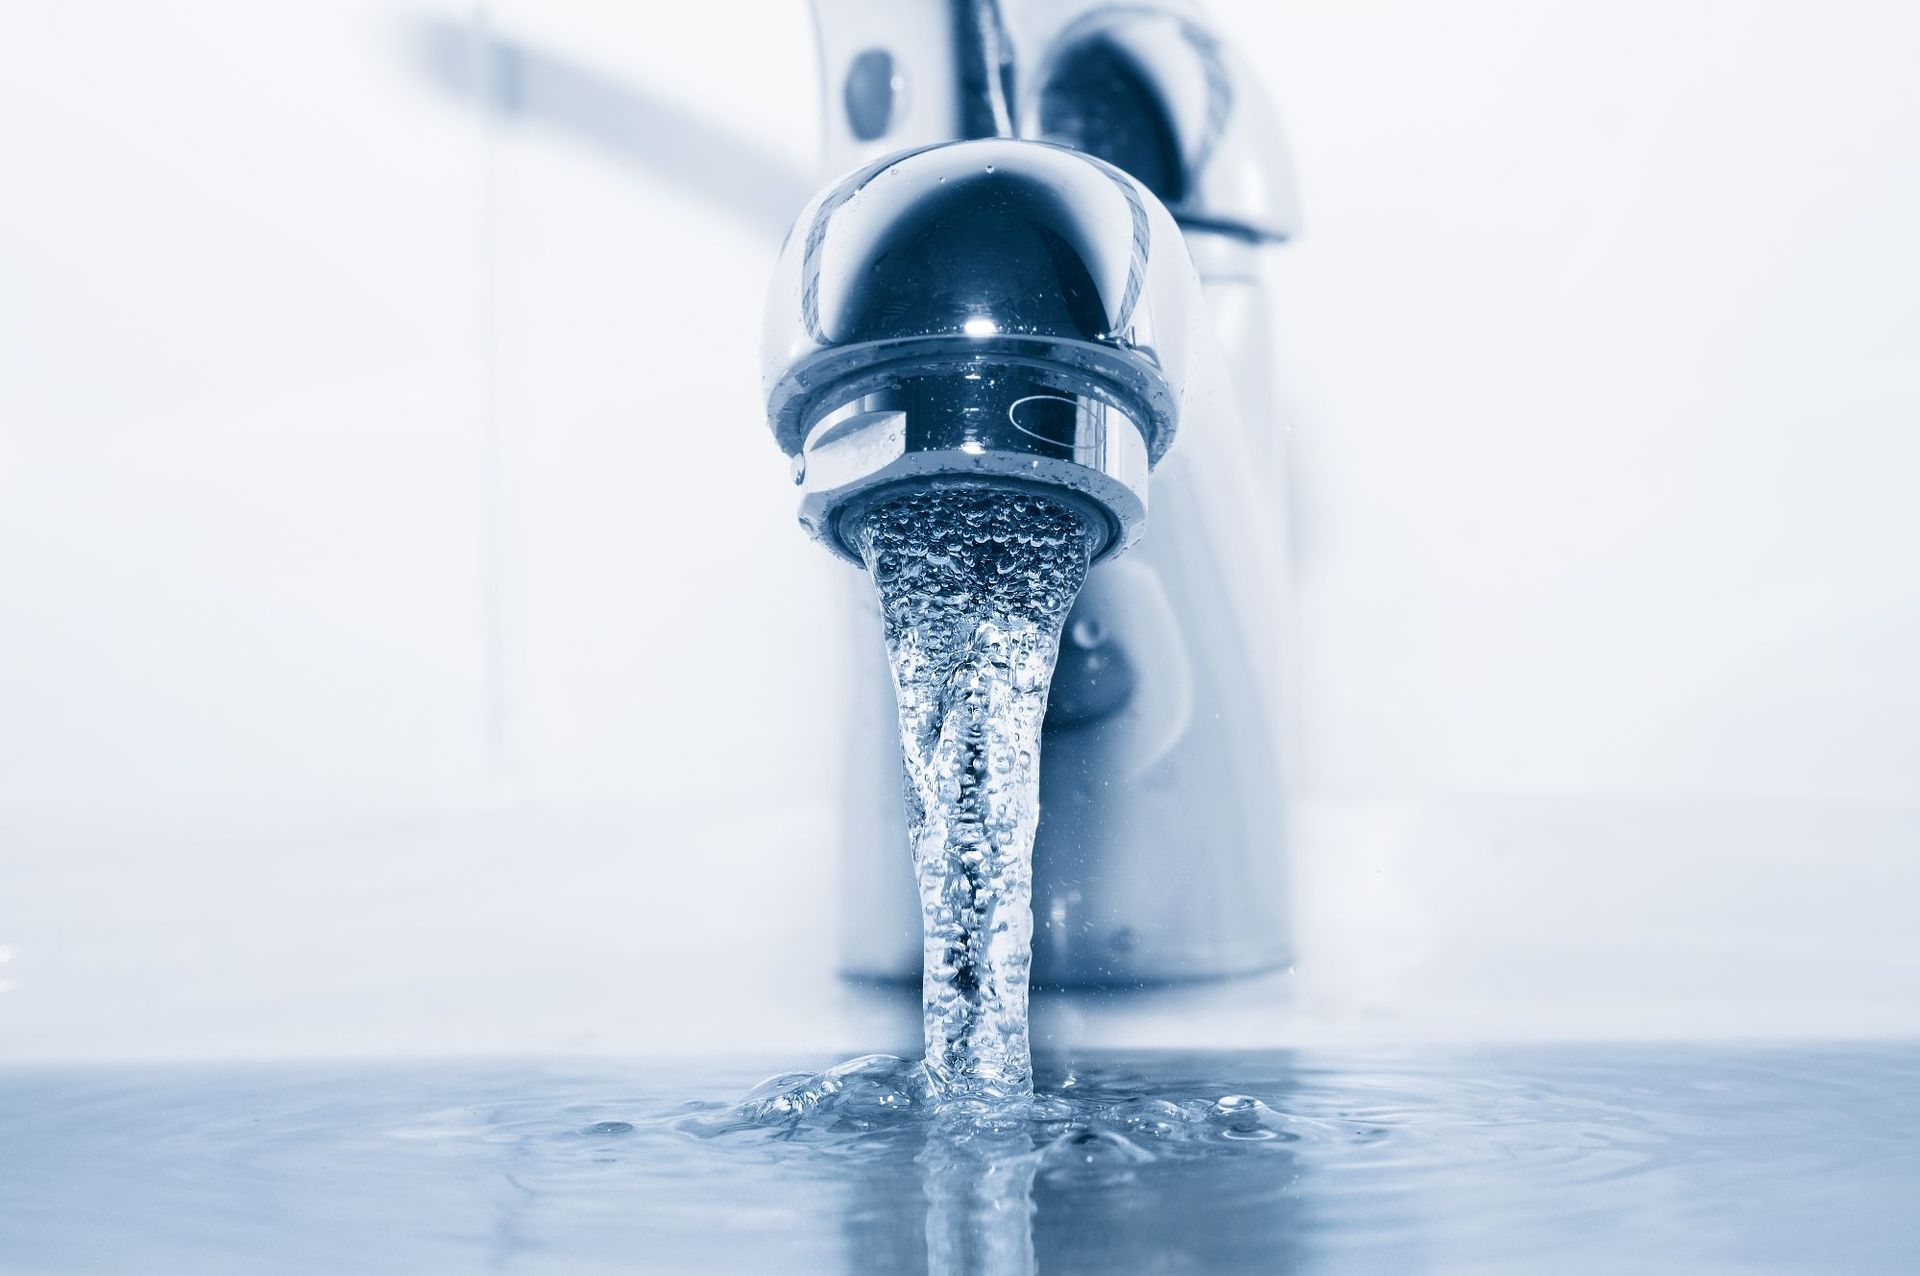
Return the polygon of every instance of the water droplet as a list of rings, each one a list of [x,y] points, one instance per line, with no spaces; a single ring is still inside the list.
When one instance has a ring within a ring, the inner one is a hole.
[[[618,1136],[632,1133],[635,1127],[629,1122],[615,1120],[598,1122],[584,1128],[580,1133],[591,1136]]]
[[[1238,1141],[1265,1141],[1281,1137],[1275,1127],[1279,1122],[1278,1116],[1260,1100],[1246,1095],[1226,1095],[1214,1104],[1210,1115],[1221,1137]]]

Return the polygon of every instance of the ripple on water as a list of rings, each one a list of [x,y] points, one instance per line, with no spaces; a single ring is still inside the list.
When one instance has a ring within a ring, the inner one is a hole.
[[[878,1055],[761,1082],[737,1066],[203,1068],[0,1071],[0,1268],[41,1272],[718,1272],[769,1271],[1069,1273],[1146,1270],[1371,1272],[1404,1270],[1905,1273],[1920,1270],[1920,1155],[1910,1133],[1920,1118],[1920,1047],[1891,1045],[1813,1048],[1597,1047],[1391,1055],[1191,1054],[1039,1061],[1037,1093],[1024,1102],[936,1101],[919,1062]]]
[[[712,1106],[667,1120],[674,1129],[706,1139],[736,1137],[816,1146],[839,1145],[854,1153],[884,1160],[895,1155],[899,1139],[948,1140],[995,1136],[999,1152],[1010,1152],[1009,1136],[1023,1135],[1045,1164],[1134,1164],[1259,1150],[1256,1145],[1377,1141],[1385,1131],[1373,1122],[1287,1115],[1252,1095],[1155,1094],[1150,1079],[1102,1069],[1071,1078],[1074,1084],[1010,1099],[984,1100],[974,1096],[943,1097],[931,1082],[924,1062],[883,1054],[857,1057],[818,1073],[792,1072],[769,1078],[736,1103]]]

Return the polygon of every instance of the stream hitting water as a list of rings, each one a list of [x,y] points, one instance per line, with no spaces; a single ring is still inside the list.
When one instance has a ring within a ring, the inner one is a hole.
[[[1032,856],[1038,824],[1041,731],[1063,626],[1089,570],[1098,539],[1089,518],[1057,499],[1019,489],[955,484],[921,488],[878,504],[863,515],[854,537],[876,589],[896,692],[910,845],[922,908],[924,1058],[872,1054],[818,1073],[792,1072],[769,1079],[736,1105],[689,1120],[687,1129],[704,1137],[777,1133],[782,1138],[885,1136],[909,1130],[926,1141],[919,1162],[930,1171],[930,1197],[971,1223],[946,1230],[984,1248],[988,1271],[1022,1271],[1018,1244],[978,1225],[1007,1213],[988,1203],[1024,1199],[1014,1180],[1032,1174],[1040,1148],[1073,1158],[1153,1161],[1179,1150],[1272,1137],[1273,1111],[1247,1095],[1173,1101],[1151,1092],[1093,1100],[1085,1089],[1036,1093],[1027,1017],[1032,931]]]

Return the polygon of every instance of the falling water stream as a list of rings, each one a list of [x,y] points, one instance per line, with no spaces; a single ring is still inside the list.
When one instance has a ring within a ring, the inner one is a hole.
[[[1254,1096],[1174,1100],[1146,1090],[1118,1096],[1065,1084],[1036,1093],[1028,1024],[1033,850],[1038,823],[1041,731],[1062,630],[1097,548],[1094,524],[1068,503],[1021,489],[957,484],[922,488],[878,503],[862,515],[853,537],[876,587],[896,693],[910,846],[922,908],[924,1058],[867,1055],[819,1073],[790,1073],[770,1079],[737,1105],[686,1117],[681,1127],[704,1138],[767,1138],[833,1146],[862,1140],[874,1155],[904,1136],[909,1139],[925,1200],[924,1260],[930,1274],[1017,1276],[1038,1271],[1033,1223],[1036,1178],[1047,1167],[1126,1177],[1139,1166],[1281,1139],[1278,1114]]]
[[[935,1091],[946,1097],[1013,1098],[1033,1089],[1027,1015],[1032,929],[1032,854],[1038,820],[1041,728],[1063,624],[1086,575],[1094,547],[1094,530],[1078,511],[1046,497],[1005,489],[938,486],[886,501],[864,515],[856,539],[878,593],[897,697],[911,847],[923,913],[925,1068]]]

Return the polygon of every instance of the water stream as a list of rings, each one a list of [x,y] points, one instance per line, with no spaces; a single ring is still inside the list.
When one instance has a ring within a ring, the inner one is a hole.
[[[1040,495],[1000,488],[936,487],[888,500],[865,514],[856,538],[877,590],[897,696],[909,831],[923,912],[925,1068],[937,1094],[1011,1099],[1033,1090],[1027,1016],[1032,930],[1032,852],[1039,814],[1040,737],[1063,624],[1084,580],[1094,546],[1094,531],[1076,510]]]

